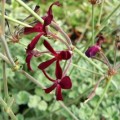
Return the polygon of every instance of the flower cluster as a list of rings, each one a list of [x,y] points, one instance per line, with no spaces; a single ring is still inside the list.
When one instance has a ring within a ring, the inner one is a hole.
[[[55,51],[48,41],[44,39],[43,44],[51,55],[54,57],[51,59],[39,64],[38,67],[43,73],[47,79],[54,83],[53,84],[51,87],[44,89],[45,91],[45,93],[49,93],[54,89],[56,88],[56,99],[59,100],[63,100],[61,89],[70,89],[72,87],[72,83],[70,77],[68,76],[66,76],[66,70],[62,70],[60,63],[60,61],[65,60],[70,60],[72,56],[71,51],[69,49],[60,51]],[[40,53],[39,51],[35,50],[35,47],[42,35],[46,36],[48,35],[48,31],[47,26],[50,25],[53,20],[52,8],[54,4],[55,5],[60,6],[60,4],[57,0],[57,2],[54,2],[49,8],[47,12],[47,16],[43,16],[42,18],[44,22],[43,24],[39,22],[36,23],[32,28],[26,27],[24,29],[24,33],[25,35],[37,32],[38,33],[34,38],[28,45],[26,51],[26,62],[29,70],[32,70],[32,68],[30,64],[32,57],[38,57]],[[55,80],[49,77],[45,69],[49,67],[53,62],[56,62],[55,70],[55,74],[56,78]],[[66,68],[68,68],[67,66]]]

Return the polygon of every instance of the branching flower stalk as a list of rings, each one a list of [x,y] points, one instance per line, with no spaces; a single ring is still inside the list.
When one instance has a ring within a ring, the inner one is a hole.
[[[6,59],[5,60],[7,60],[8,63],[9,60],[10,61],[10,62],[14,67],[15,65],[15,64],[13,60],[9,51],[9,49],[7,45],[7,42],[5,40],[5,16],[4,18],[5,10],[5,5],[6,1],[4,0],[0,1],[2,2],[2,20],[1,27],[2,25],[0,32],[0,39],[3,46],[3,54],[4,54],[3,56],[1,53],[1,56]],[[4,86],[5,98],[5,102],[0,96],[0,105],[5,109],[7,114],[12,118],[10,119],[16,120],[17,120],[17,119],[10,107],[8,107],[7,102],[9,97],[8,92],[8,88],[7,83],[8,85],[7,80],[6,69],[6,65],[5,61],[3,62],[3,78]],[[6,57],[4,55],[7,55],[8,59],[9,59],[8,61],[7,59]]]

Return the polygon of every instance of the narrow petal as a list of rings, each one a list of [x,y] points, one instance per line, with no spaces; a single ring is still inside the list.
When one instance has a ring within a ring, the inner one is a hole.
[[[28,50],[32,50],[36,47],[35,46],[40,38],[44,33],[41,33],[37,35],[31,42],[28,46],[27,48]]]
[[[33,56],[33,54],[29,54],[28,56],[27,54],[26,61],[28,69],[32,71],[32,69],[30,63],[31,60]]]
[[[32,27],[25,27],[24,32],[24,34],[29,34],[37,32],[43,32],[43,27],[42,23],[39,22],[35,24],[36,25],[31,28]]]
[[[45,91],[45,93],[49,93],[53,90],[54,90],[56,86],[55,82],[53,85],[48,88],[44,89]]]
[[[71,58],[71,54],[70,51],[61,51],[60,53],[61,59],[66,60],[70,59]]]
[[[46,34],[46,32],[45,27],[50,24],[51,24],[51,22],[53,19],[52,9],[53,5],[55,5],[60,6],[61,4],[60,5],[59,1],[55,2],[49,7],[48,13],[47,11],[47,16],[45,17],[44,22],[43,29]]]
[[[92,57],[96,55],[100,50],[101,48],[99,46],[95,45],[90,47],[89,47],[85,53],[86,56],[88,57]]]
[[[58,2],[60,1],[57,1],[52,4],[51,5],[49,8],[48,13],[47,11],[48,15],[52,15],[52,9],[53,5],[61,6],[62,5]]]
[[[70,77],[69,76],[65,76],[65,78],[64,76],[60,82],[61,88],[66,89],[70,89],[72,87],[72,83]]]
[[[44,43],[43,43],[46,48],[54,55],[56,55],[57,54],[50,44],[49,43],[48,41],[44,40]]]
[[[42,70],[42,71],[47,79],[48,79],[53,82],[54,82],[56,81],[49,76],[48,75],[45,70]]]
[[[45,69],[53,63],[56,59],[54,58],[51,59],[46,61],[42,63],[38,66],[39,69],[44,70]]]
[[[59,61],[56,61],[56,67],[55,74],[57,79],[61,79],[62,75],[62,71]]]
[[[61,87],[58,83],[57,85],[56,90],[56,99],[59,100],[63,100],[61,89]]]

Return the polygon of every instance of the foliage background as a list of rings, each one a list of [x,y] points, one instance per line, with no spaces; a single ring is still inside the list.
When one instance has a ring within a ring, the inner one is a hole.
[[[46,94],[44,92],[41,88],[37,87],[34,83],[30,82],[26,77],[18,72],[12,72],[10,67],[8,65],[7,69],[8,85],[9,91],[9,95],[15,99],[12,109],[18,118],[18,120],[55,120],[53,119],[60,120],[74,120],[70,115],[64,108],[60,106],[59,102],[56,101],[54,95]],[[64,30],[70,36],[73,43],[78,48],[83,51],[86,45],[86,42],[90,40],[92,32],[91,29],[91,4],[86,0],[59,0],[62,4],[62,8],[56,7],[53,8],[54,18]],[[82,69],[75,68],[70,75],[73,83],[72,89],[67,91],[63,91],[64,99],[65,104],[79,120],[89,120],[89,115],[90,117],[92,111],[96,105],[98,100],[100,97],[104,87],[105,82],[101,83],[96,92],[96,96],[90,101],[86,105],[84,102],[89,94],[92,90],[94,84],[99,80],[100,76],[96,74],[91,73]],[[94,119],[97,120],[120,120],[120,86],[119,88],[120,80],[120,74],[118,73],[113,79],[113,81],[106,95],[98,109],[96,115]],[[37,79],[41,84],[45,86],[49,86],[50,84],[43,75],[40,70],[36,69],[37,64],[49,58],[49,56],[43,56],[37,59],[32,59],[32,65],[35,72],[28,72],[25,61],[25,47],[23,44],[27,45],[34,36],[34,34],[26,36],[22,36],[19,43],[14,44],[10,42],[9,43],[10,50],[14,59],[18,59],[24,70]],[[113,57],[114,53],[113,50],[113,45],[115,37],[113,33],[114,30],[119,27],[120,23],[120,14],[119,9],[112,17],[108,22],[106,26],[102,31],[107,39],[106,43],[102,47],[112,64],[114,59]],[[10,1],[8,0],[6,6],[6,11],[9,17],[17,19],[21,21],[30,14],[27,11],[13,0]],[[29,7],[33,8],[37,5],[40,5],[40,16],[44,15],[50,4],[56,0],[24,0]],[[119,2],[118,0],[106,0],[102,16],[102,20],[106,19],[105,18]],[[73,62],[79,66],[93,71],[98,72],[97,70],[82,58],[81,58],[79,62],[76,62],[79,56],[74,53]],[[3,90],[2,67],[0,64],[0,91],[2,97],[3,95]],[[50,41],[56,49],[61,49],[65,47],[58,41]],[[97,19],[99,15],[100,9],[100,5],[95,5],[95,23],[97,23]],[[0,120],[7,120],[7,116],[1,108],[0,115]],[[14,32],[15,26],[18,25],[9,21],[11,31]],[[40,51],[45,49],[42,44],[42,39],[37,47]],[[106,66],[103,66],[100,62],[95,61],[101,68],[106,70]],[[48,71],[51,76],[54,68],[52,65]],[[118,62],[120,59],[120,50],[117,54],[118,56]],[[9,37],[10,32],[6,29],[6,33]],[[27,21],[28,23],[34,19]],[[74,29],[77,33],[75,35]],[[95,30],[99,28],[96,27]],[[71,64],[71,69],[73,67]],[[69,74],[71,70],[67,73]],[[0,62],[2,63],[2,59]]]

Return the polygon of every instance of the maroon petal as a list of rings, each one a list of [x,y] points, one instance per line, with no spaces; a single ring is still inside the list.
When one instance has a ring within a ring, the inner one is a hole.
[[[45,91],[45,93],[49,93],[53,90],[54,90],[56,86],[55,82],[53,85],[48,88],[44,89]]]
[[[70,59],[71,58],[71,54],[70,51],[61,51],[60,53],[61,59],[66,60]]]
[[[53,58],[51,59],[46,61],[42,63],[37,67],[42,70],[43,70],[52,64],[56,59],[57,58]]]
[[[58,55],[57,54],[49,43],[48,41],[44,40],[44,43],[43,43],[46,48],[54,55]]]
[[[36,47],[35,46],[37,43],[39,39],[44,33],[41,33],[37,35],[31,42],[28,46],[27,48],[28,50],[32,50]]]
[[[60,1],[57,1],[52,4],[51,5],[49,8],[48,13],[47,11],[48,15],[52,15],[52,9],[53,5],[61,6],[62,5],[58,2]]]
[[[58,83],[56,89],[56,99],[59,100],[63,100],[62,94],[61,91],[61,87]]]
[[[47,15],[44,19],[43,31],[46,33],[45,27],[50,24],[51,24],[52,19],[53,21],[52,9],[53,5],[61,6],[59,5],[61,5],[58,0],[57,2],[55,2],[50,6],[48,11],[47,14]]]
[[[49,76],[48,75],[45,70],[42,70],[42,71],[46,77],[48,79],[53,82],[54,82],[56,81]]]
[[[31,54],[27,55],[26,60],[27,66],[29,70],[32,70],[30,63],[31,60],[33,56],[32,52]]]
[[[89,47],[85,53],[86,56],[88,57],[92,57],[96,55],[100,50],[101,49],[98,45],[94,45],[94,46]]]
[[[65,76],[65,78],[64,76],[60,82],[61,88],[66,89],[70,89],[72,87],[72,83],[70,77],[69,76]]]
[[[24,32],[24,34],[30,34],[36,32],[43,32],[43,25],[39,22],[35,24],[36,25],[31,28],[32,27],[25,27]]]
[[[56,67],[55,74],[57,79],[61,79],[62,75],[62,71],[59,61],[56,61]]]

